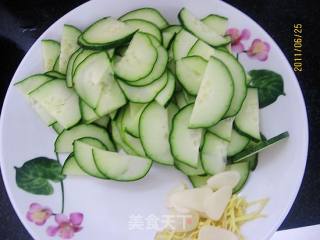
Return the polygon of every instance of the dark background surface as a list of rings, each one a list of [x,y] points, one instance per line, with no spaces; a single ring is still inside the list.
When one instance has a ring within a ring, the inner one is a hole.
[[[274,39],[279,45],[291,63],[293,62],[293,24],[298,23],[303,24],[303,72],[297,74],[305,99],[308,113],[310,133],[309,153],[307,166],[302,186],[291,211],[280,228],[285,229],[320,223],[320,163],[319,157],[320,139],[320,108],[320,66],[319,62],[320,56],[319,46],[320,42],[319,23],[320,7],[316,6],[316,1],[288,0],[284,1],[274,0],[227,0],[225,1],[236,7],[248,15],[261,25]],[[86,1],[80,0],[57,1],[47,0],[31,0],[27,1],[7,0],[1,0],[0,5],[0,102],[1,105],[12,76],[20,61],[36,39],[56,20],[75,7]],[[9,200],[1,177],[0,180],[0,239],[5,240],[25,240],[32,239],[21,224],[12,207]]]

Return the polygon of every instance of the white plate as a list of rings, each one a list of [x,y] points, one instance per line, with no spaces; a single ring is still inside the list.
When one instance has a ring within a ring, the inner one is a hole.
[[[36,202],[49,207],[55,212],[59,211],[61,203],[60,184],[54,184],[54,194],[49,196],[32,195],[19,189],[16,184],[14,166],[21,166],[25,161],[38,156],[46,156],[54,158],[53,145],[56,135],[52,130],[44,125],[18,90],[13,87],[13,83],[22,79],[31,74],[42,71],[40,40],[46,38],[60,39],[63,23],[73,24],[81,29],[101,17],[110,16],[117,17],[130,10],[141,7],[150,6],[159,9],[171,22],[175,22],[178,11],[184,6],[190,9],[199,16],[204,16],[210,13],[216,13],[229,17],[230,26],[241,29],[247,28],[252,32],[251,40],[258,38],[262,39],[272,45],[268,60],[264,62],[250,59],[243,54],[240,58],[247,70],[258,68],[268,69],[281,73],[284,79],[286,96],[280,97],[276,103],[262,110],[261,116],[262,122],[262,132],[270,137],[286,130],[290,132],[289,140],[285,141],[262,153],[257,170],[252,174],[248,183],[241,194],[250,200],[269,197],[270,201],[265,210],[267,217],[247,224],[242,228],[247,240],[267,240],[281,224],[292,205],[300,186],[306,163],[308,143],[308,129],[305,105],[297,80],[286,58],[274,41],[260,26],[240,11],[221,1],[205,0],[198,1],[188,0],[164,0],[160,1],[144,0],[106,0],[104,1],[91,1],[71,11],[51,26],[35,43],[26,55],[17,70],[10,85],[3,107],[1,117],[1,165],[3,177],[10,199],[19,217],[34,239],[53,239],[46,234],[46,228],[51,225],[55,225],[54,219],[50,217],[44,226],[38,226],[26,219],[26,214],[31,203]],[[134,239],[153,239],[155,231],[147,229],[141,230],[129,230],[129,227],[137,226],[151,221],[147,216],[163,216],[166,212],[164,205],[166,193],[186,178],[172,168],[154,165],[147,177],[140,181],[133,183],[122,183],[103,181],[90,178],[66,178],[65,183],[65,213],[80,212],[84,214],[84,219],[81,225],[83,229],[74,235],[73,239],[115,240]]]

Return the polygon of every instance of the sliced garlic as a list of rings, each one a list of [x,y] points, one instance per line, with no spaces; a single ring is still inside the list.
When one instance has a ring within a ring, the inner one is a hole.
[[[199,212],[204,212],[204,200],[208,198],[213,192],[211,188],[207,187],[202,187],[200,188],[188,189],[174,193],[170,196],[169,201],[169,205],[174,207],[177,211],[181,212],[181,208],[182,209],[186,209]]]
[[[209,218],[213,220],[219,220],[221,217],[224,211],[227,206],[232,195],[232,188],[229,186],[224,186],[217,191],[212,193],[206,198],[205,199],[203,203],[204,211]]]
[[[214,191],[220,189],[220,188],[225,186],[229,186],[232,188],[233,188],[238,184],[240,179],[240,175],[239,172],[235,171],[226,171],[217,174],[211,177],[207,180],[207,185],[213,189]]]
[[[186,184],[187,183],[180,183],[180,184],[169,192],[166,199],[166,206],[169,208],[173,208],[172,203],[171,205],[170,199],[171,195],[173,195],[175,193],[183,191],[189,188],[188,187]]]
[[[238,236],[236,235],[232,232],[226,229],[221,228],[207,225],[201,228],[199,232],[198,240],[239,240]]]
[[[171,231],[180,232],[189,232],[197,228],[200,219],[199,214],[193,211],[192,211],[188,213],[180,213],[175,211],[171,211],[170,215],[168,215],[168,222],[164,223],[167,225],[166,228]]]

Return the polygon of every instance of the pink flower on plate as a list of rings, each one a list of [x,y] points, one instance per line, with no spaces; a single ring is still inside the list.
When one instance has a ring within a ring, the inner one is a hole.
[[[249,30],[247,29],[243,29],[240,34],[240,30],[236,28],[229,28],[226,32],[227,35],[231,37],[231,45],[232,51],[236,53],[240,53],[244,51],[244,46],[241,41],[249,39],[251,34]]]
[[[250,57],[255,58],[261,61],[266,61],[268,57],[268,54],[270,50],[270,45],[266,42],[263,41],[259,39],[255,39],[252,43],[250,47],[247,51],[247,55]]]
[[[30,206],[26,216],[29,221],[33,222],[37,225],[44,225],[49,217],[52,215],[52,211],[50,208],[44,207],[37,203],[32,203]]]
[[[82,230],[81,224],[83,220],[83,214],[81,213],[71,213],[69,217],[66,217],[68,216],[62,214],[58,214],[55,216],[55,220],[58,225],[59,226],[49,226],[47,229],[47,234],[50,236],[56,236],[57,234],[63,239],[71,239],[74,235],[76,233]]]

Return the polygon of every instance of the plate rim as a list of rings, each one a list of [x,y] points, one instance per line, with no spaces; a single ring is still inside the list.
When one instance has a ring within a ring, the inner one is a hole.
[[[290,192],[292,196],[287,203],[286,208],[281,211],[281,214],[279,214],[278,221],[273,228],[270,228],[269,233],[262,239],[265,240],[270,239],[271,237],[277,230],[286,218],[294,203],[300,190],[305,173],[308,158],[309,144],[309,123],[307,111],[304,97],[298,79],[291,66],[286,56],[270,34],[257,22],[249,16],[244,12],[230,4],[224,1],[214,0],[209,0],[214,2],[217,1],[228,6],[228,7],[244,16],[251,21],[260,28],[260,30],[269,37],[271,41],[271,45],[277,48],[280,53],[281,61],[285,64],[287,69],[291,69],[287,72],[290,74],[294,81],[293,83],[298,90],[298,94],[302,101],[303,111],[303,122],[305,131],[303,137],[306,141],[302,143],[302,147],[303,151],[302,152],[304,156],[303,168],[298,176],[299,184],[295,187],[295,191]],[[86,5],[93,4],[101,0],[91,0],[80,5],[72,9],[59,18],[55,21],[36,39],[32,45],[28,50],[16,69],[15,72],[10,81],[10,83],[6,91],[1,111],[0,120],[0,130],[3,129],[4,119],[3,114],[5,108],[6,110],[8,103],[8,93],[11,89],[14,83],[13,82],[21,66],[25,64],[25,62],[29,56],[31,51],[35,48],[37,44],[49,31],[51,27],[61,21],[66,16],[82,7]],[[30,226],[30,224],[26,224],[24,217],[18,210],[18,205],[13,196],[12,190],[8,182],[8,178],[5,171],[1,170],[1,173],[5,188],[11,204],[15,212],[23,226],[27,231],[31,237],[37,237],[36,233]],[[0,139],[0,168],[2,165],[4,160],[3,151],[3,147],[2,136]]]

